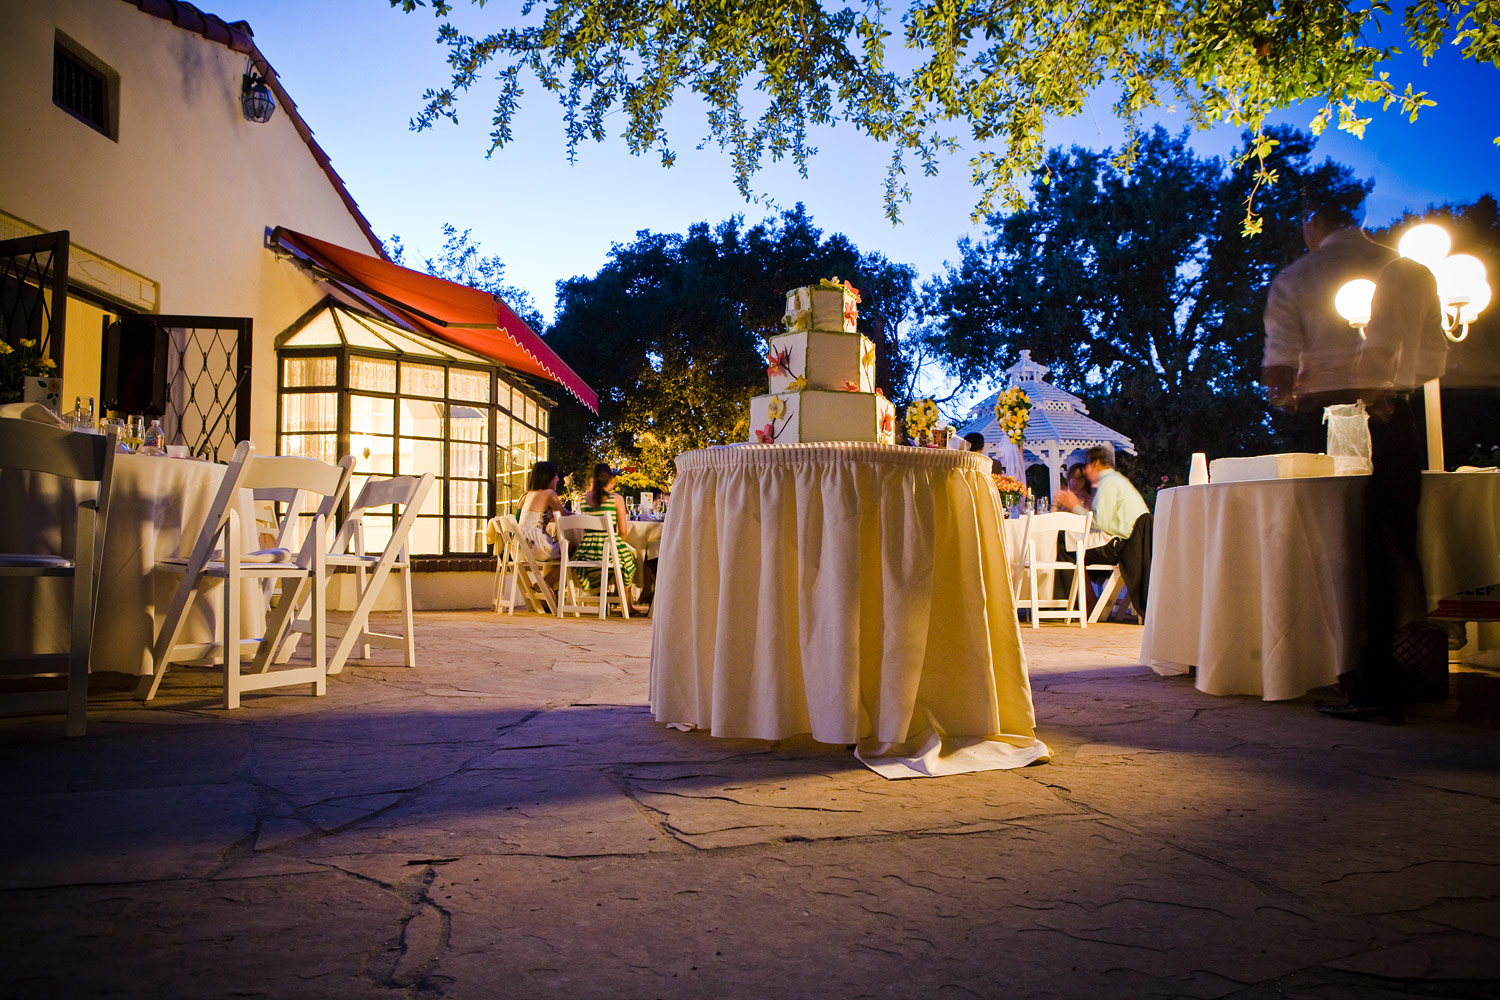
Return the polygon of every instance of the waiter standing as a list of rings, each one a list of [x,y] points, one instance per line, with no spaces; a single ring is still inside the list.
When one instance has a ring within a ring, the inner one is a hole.
[[[1404,721],[1403,677],[1393,655],[1396,631],[1426,614],[1417,542],[1417,515],[1426,450],[1424,427],[1413,395],[1428,380],[1444,373],[1447,349],[1435,279],[1427,268],[1369,240],[1355,225],[1351,206],[1327,198],[1304,207],[1303,233],[1310,252],[1278,274],[1268,295],[1263,379],[1272,402],[1297,413],[1296,448],[1320,452],[1322,408],[1363,399],[1369,416],[1372,471],[1364,486],[1363,572],[1349,584],[1364,596],[1366,633],[1355,669],[1343,676],[1348,702],[1316,705],[1318,712],[1338,719]],[[1376,282],[1365,339],[1336,314],[1333,298],[1344,283],[1359,277]]]
[[[1404,722],[1403,678],[1394,657],[1394,640],[1399,629],[1425,617],[1426,605],[1418,547],[1418,511],[1426,452],[1425,422],[1419,414],[1421,389],[1426,382],[1444,374],[1448,342],[1442,330],[1441,306],[1435,278],[1425,265],[1400,257],[1379,271],[1364,344],[1356,360],[1356,382],[1369,417],[1372,471],[1365,489],[1364,568],[1366,643],[1357,668],[1346,676],[1347,703],[1316,706],[1319,712],[1336,718]]]

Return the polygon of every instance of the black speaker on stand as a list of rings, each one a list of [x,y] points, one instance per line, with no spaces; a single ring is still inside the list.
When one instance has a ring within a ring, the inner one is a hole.
[[[139,317],[125,317],[108,325],[105,332],[101,398],[102,409],[126,415],[140,414],[150,417],[160,417],[165,414],[167,393],[166,378],[169,343],[167,331],[149,320]]]

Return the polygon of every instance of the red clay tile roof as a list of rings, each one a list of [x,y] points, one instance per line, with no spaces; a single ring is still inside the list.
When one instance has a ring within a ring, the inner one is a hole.
[[[275,71],[256,47],[250,25],[243,20],[230,23],[215,15],[206,13],[183,0],[124,0],[144,13],[169,21],[177,26],[250,57],[259,72],[263,74],[274,94],[278,106],[287,116],[332,184],[354,219],[365,234],[376,254],[388,260],[383,244],[334,169],[328,156],[314,139],[312,131],[297,111],[294,103],[280,84]]]

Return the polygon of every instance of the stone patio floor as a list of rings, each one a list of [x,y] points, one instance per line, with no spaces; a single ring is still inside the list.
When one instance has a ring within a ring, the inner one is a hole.
[[[665,729],[645,708],[651,623],[432,612],[418,616],[419,668],[402,669],[389,651],[332,679],[322,700],[293,689],[253,695],[233,714],[216,710],[206,673],[177,670],[147,708],[119,690],[93,696],[88,737],[64,742],[59,718],[0,720],[0,997],[656,998],[1500,997],[1500,757],[1496,731],[1456,721],[1453,705],[1417,706],[1404,728],[1326,720],[1301,703],[1210,697],[1138,665],[1139,629],[1124,625],[1024,630],[1041,737],[1053,748],[1052,762],[1016,771],[890,782],[861,767],[844,746],[726,740]]]

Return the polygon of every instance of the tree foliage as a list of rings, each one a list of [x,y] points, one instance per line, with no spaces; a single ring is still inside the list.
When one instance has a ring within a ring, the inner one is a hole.
[[[505,265],[498,255],[484,255],[470,228],[459,233],[452,224],[444,224],[442,230],[444,241],[439,256],[423,258],[422,269],[428,274],[487,292],[501,299],[534,330],[542,328],[542,316],[529,291],[504,283]],[[394,235],[385,244],[385,250],[394,264],[407,266],[405,241],[398,235]]]
[[[971,384],[992,382],[1023,347],[1051,368],[1050,380],[1086,399],[1092,415],[1132,438],[1141,457],[1134,464],[1148,484],[1183,475],[1195,450],[1221,457],[1273,450],[1275,427],[1258,386],[1264,338],[1261,319],[1270,275],[1304,251],[1297,208],[1300,188],[1361,193],[1370,186],[1333,162],[1311,163],[1312,139],[1291,129],[1277,130],[1273,167],[1295,181],[1272,189],[1262,237],[1246,238],[1238,224],[1239,206],[1252,179],[1193,153],[1184,139],[1157,128],[1144,135],[1134,171],[1126,176],[1107,152],[1051,150],[1035,178],[1032,208],[990,219],[986,238],[959,242],[961,261],[927,286],[924,310],[937,322],[931,341],[950,373]]]
[[[629,245],[615,244],[604,267],[594,276],[559,282],[558,313],[546,339],[600,395],[598,417],[576,406],[559,406],[552,421],[552,453],[566,471],[583,472],[599,460],[636,466],[662,487],[671,484],[674,458],[682,451],[746,439],[749,398],[767,391],[764,340],[781,332],[786,290],[833,276],[851,281],[862,293],[860,328],[878,344],[877,382],[895,399],[908,376],[903,325],[916,302],[915,271],[874,254],[862,254],[844,235],[823,236],[801,205],[747,229],[739,216],[712,226],[699,222],[682,235],[641,231]]]
[[[1089,94],[1105,86],[1118,95],[1113,112],[1133,130],[1149,107],[1178,106],[1196,128],[1227,122],[1258,135],[1271,112],[1310,100],[1319,108],[1310,124],[1315,135],[1330,124],[1361,136],[1372,106],[1391,107],[1413,118],[1429,99],[1390,80],[1387,70],[1400,39],[1426,58],[1450,43],[1474,61],[1500,66],[1500,0],[1413,0],[1395,8],[1340,0],[1156,0],[1142,4],[1108,0],[910,0],[903,11],[872,2],[849,7],[807,0],[527,0],[518,19],[483,35],[467,35],[449,20],[454,8],[445,0],[430,0],[453,73],[448,86],[429,90],[413,128],[456,118],[459,98],[491,68],[501,84],[492,117],[491,152],[513,141],[512,123],[530,80],[560,97],[570,156],[584,140],[603,141],[616,120],[630,151],[674,162],[663,115],[680,93],[693,93],[707,105],[707,139],[731,153],[735,180],[746,199],[763,160],[788,158],[805,172],[814,128],[844,122],[891,148],[885,207],[893,220],[911,193],[902,176],[910,166],[934,173],[943,154],[965,148],[979,197],[976,220],[1002,203],[1018,209],[1022,183],[1045,167],[1042,130],[1052,121],[1083,113]],[[1252,189],[1276,178],[1263,159],[1272,147],[1257,141],[1243,151],[1260,159]],[[409,13],[428,0],[389,0]],[[1134,157],[1134,144],[1120,151],[1122,164]]]

